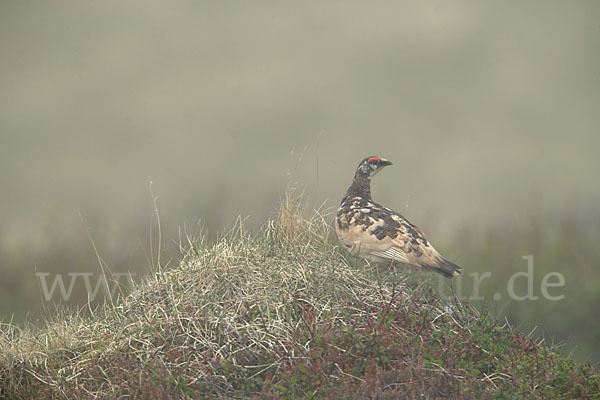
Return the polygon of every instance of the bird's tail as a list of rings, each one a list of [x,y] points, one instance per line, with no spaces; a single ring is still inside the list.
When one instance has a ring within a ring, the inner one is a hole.
[[[439,257],[434,265],[429,265],[429,269],[436,272],[441,274],[447,278],[451,278],[454,276],[462,275],[461,271],[462,267],[451,262],[447,260],[442,257]]]

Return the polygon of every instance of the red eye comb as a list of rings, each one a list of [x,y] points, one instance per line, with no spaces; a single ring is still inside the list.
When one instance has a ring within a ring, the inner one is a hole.
[[[373,157],[369,159],[368,162],[380,161],[382,160],[378,157]]]

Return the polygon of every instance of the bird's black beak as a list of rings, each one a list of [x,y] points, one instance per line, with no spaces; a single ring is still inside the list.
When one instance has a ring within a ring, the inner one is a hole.
[[[379,163],[379,166],[382,167],[392,165],[392,162],[384,159],[381,159]]]

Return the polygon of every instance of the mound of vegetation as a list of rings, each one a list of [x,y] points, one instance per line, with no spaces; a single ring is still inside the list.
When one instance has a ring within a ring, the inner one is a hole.
[[[277,217],[254,236],[245,231],[242,224],[214,244],[191,242],[177,267],[158,272],[117,305],[90,316],[76,315],[56,317],[43,328],[4,326],[0,329],[0,398],[18,399],[129,398],[135,399],[204,398],[341,399],[370,398],[384,399],[411,398],[541,398],[600,398],[600,378],[591,367],[563,357],[553,349],[535,344],[529,337],[460,302],[447,302],[419,281],[403,277],[403,272],[377,269],[348,258],[332,240],[328,220],[318,212],[306,213],[298,199],[284,199]]]

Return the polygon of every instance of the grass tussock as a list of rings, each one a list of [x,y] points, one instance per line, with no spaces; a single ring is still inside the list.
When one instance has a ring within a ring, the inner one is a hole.
[[[21,399],[126,398],[151,399],[184,398],[352,398],[486,398],[600,398],[600,380],[591,367],[563,357],[549,348],[536,345],[530,338],[459,302],[449,304],[417,280],[404,277],[401,271],[379,270],[350,259],[331,241],[330,218],[319,211],[307,211],[301,198],[291,193],[282,201],[277,217],[254,235],[245,230],[242,222],[213,245],[201,240],[191,241],[176,268],[158,272],[153,278],[138,286],[124,301],[90,317],[63,315],[53,318],[44,328],[4,326],[0,329],[0,398]]]

